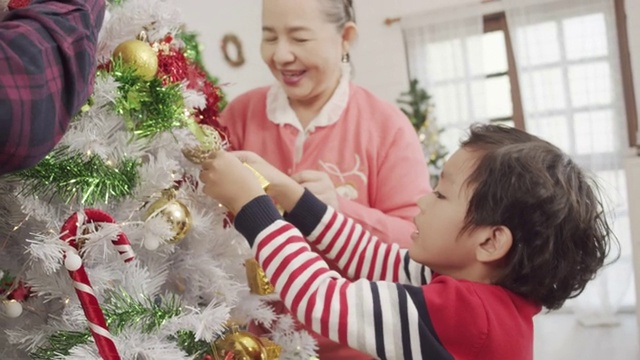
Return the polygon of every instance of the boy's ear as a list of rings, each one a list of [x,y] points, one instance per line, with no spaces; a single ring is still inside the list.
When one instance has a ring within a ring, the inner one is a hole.
[[[484,239],[479,244],[476,251],[476,257],[478,261],[486,263],[498,261],[506,256],[513,244],[513,239],[511,231],[505,226],[499,225],[501,226],[494,226],[488,227],[484,232]]]

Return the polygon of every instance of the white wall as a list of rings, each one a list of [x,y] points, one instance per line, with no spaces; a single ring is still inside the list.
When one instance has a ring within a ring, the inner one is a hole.
[[[229,99],[257,86],[272,83],[272,76],[260,58],[259,47],[261,36],[261,0],[180,0],[175,3],[180,5],[187,30],[198,32],[200,41],[203,46],[203,59],[208,71],[219,78],[222,83],[229,83],[224,89]],[[241,40],[246,61],[244,65],[238,68],[233,68],[227,65],[223,58],[220,46],[223,36],[227,33],[235,33]]]

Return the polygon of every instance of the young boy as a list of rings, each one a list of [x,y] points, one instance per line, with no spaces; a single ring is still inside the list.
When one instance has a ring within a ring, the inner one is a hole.
[[[555,146],[519,130],[493,125],[471,126],[469,137],[445,164],[439,184],[434,191],[418,200],[420,212],[415,218],[417,230],[412,236],[413,243],[408,250],[386,244],[371,236],[358,225],[328,207],[295,182],[252,153],[220,153],[205,163],[200,177],[205,185],[204,192],[224,204],[236,215],[235,226],[253,246],[256,257],[285,303],[298,318],[319,333],[341,343],[383,359],[492,359],[533,359],[533,316],[543,308],[557,309],[569,298],[577,296],[603,265],[613,241],[601,204],[591,184],[578,166]],[[266,190],[286,211],[285,222],[250,170],[243,166],[241,160],[248,163],[272,183]],[[305,237],[342,268],[355,282],[350,281],[331,271],[318,255],[310,251]]]

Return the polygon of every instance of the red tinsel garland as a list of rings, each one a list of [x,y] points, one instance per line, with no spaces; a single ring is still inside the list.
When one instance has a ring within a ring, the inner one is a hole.
[[[169,35],[158,44],[158,71],[157,76],[162,78],[164,84],[186,81],[188,89],[193,89],[201,92],[205,95],[206,103],[204,108],[196,109],[195,117],[197,122],[203,124],[211,126],[217,130],[223,135],[226,134],[226,129],[221,126],[218,120],[219,116],[219,104],[221,100],[220,89],[209,80],[206,74],[199,66],[188,59],[180,49],[171,44],[173,38]]]

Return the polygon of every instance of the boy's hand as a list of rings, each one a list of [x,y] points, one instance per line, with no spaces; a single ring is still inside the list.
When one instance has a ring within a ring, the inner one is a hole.
[[[237,157],[230,153],[223,151],[219,151],[213,158],[209,159],[202,164],[202,170],[199,177],[204,186],[203,192],[218,201],[234,214],[238,214],[242,207],[255,198],[265,194],[257,178],[250,169],[243,165]]]
[[[276,168],[256,154],[249,151],[235,151],[231,153],[236,156],[240,161],[249,165],[262,175],[270,184],[267,189],[267,194],[271,196],[285,211],[291,211],[304,192],[304,187],[301,186],[287,175]]]
[[[338,197],[335,187],[328,174],[321,171],[305,170],[291,176],[293,177],[291,178],[307,189],[323,202],[337,210],[339,206]]]

